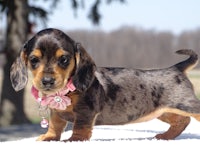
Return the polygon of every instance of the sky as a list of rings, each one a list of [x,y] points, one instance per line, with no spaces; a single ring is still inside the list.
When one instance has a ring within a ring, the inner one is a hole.
[[[110,5],[106,5],[106,0],[102,0],[99,10],[102,17],[101,22],[99,26],[94,26],[88,18],[89,9],[91,5],[95,0],[85,0],[84,8],[80,8],[76,13],[78,17],[75,17],[74,12],[71,7],[71,0],[60,0],[57,6],[53,6],[49,9],[48,1],[42,0],[34,1],[36,0],[29,0],[31,4],[37,5],[41,7],[48,8],[49,10],[53,10],[49,18],[47,23],[47,27],[52,27],[67,30],[87,29],[88,30],[102,30],[108,32],[118,29],[125,26],[140,28],[147,30],[164,31],[169,31],[178,34],[186,30],[194,30],[200,28],[200,0],[128,0],[124,3],[114,2]],[[4,22],[0,26],[0,28],[5,26],[5,17],[0,16],[0,21]],[[36,31],[40,30],[45,27],[39,23],[36,29]]]
[[[176,34],[178,34],[186,30],[194,30],[200,27],[200,0],[126,0],[126,3],[113,2],[111,5],[106,5],[106,0],[102,0],[100,8],[100,12],[102,16],[101,22],[99,26],[94,26],[88,18],[89,9],[94,0],[85,0],[85,7],[78,10],[77,13],[77,17],[74,16],[74,11],[72,10],[70,1],[60,0],[60,2],[49,17],[49,20],[46,27],[53,27],[68,30],[86,29],[91,30],[99,30],[110,31],[118,29],[125,26],[135,27],[144,29],[148,30],[165,31],[170,31]],[[41,0],[37,4],[45,3]],[[38,30],[43,27],[40,26],[36,29]]]

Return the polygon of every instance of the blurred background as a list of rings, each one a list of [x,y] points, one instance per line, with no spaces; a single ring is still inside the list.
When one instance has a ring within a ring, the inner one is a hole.
[[[162,68],[170,66],[186,58],[185,57],[176,55],[174,52],[179,49],[193,49],[200,55],[200,0],[119,0],[0,0],[0,92],[0,127],[21,124],[37,124],[40,120],[38,113],[38,107],[36,102],[30,94],[31,83],[29,83],[25,89],[19,92],[15,92],[11,86],[9,75],[10,66],[17,56],[25,41],[29,39],[37,32],[45,28],[58,28],[65,32],[76,41],[81,43],[93,58],[98,66],[116,66],[146,69],[157,68]],[[196,93],[200,98],[200,73],[198,64],[195,70],[190,72],[189,76],[194,85]]]

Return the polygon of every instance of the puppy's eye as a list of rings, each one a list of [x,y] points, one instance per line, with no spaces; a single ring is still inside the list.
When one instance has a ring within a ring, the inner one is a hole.
[[[40,60],[38,57],[32,56],[29,58],[32,68],[34,69],[38,67]]]
[[[61,56],[58,60],[58,65],[63,68],[66,68],[68,66],[70,58],[70,56],[65,55]]]

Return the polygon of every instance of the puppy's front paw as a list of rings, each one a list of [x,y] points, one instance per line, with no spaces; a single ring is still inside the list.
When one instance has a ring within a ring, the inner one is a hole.
[[[80,141],[87,141],[91,138],[81,137],[73,136],[68,139],[66,140],[62,140],[65,142]]]
[[[46,133],[47,134],[43,134],[38,137],[36,141],[59,141],[60,139],[61,138],[55,135]]]
[[[64,140],[64,142],[71,141],[69,142],[76,141],[88,141],[91,137],[92,133],[91,130],[93,129],[89,128],[85,128],[81,129],[74,129],[73,132],[72,136],[67,140]]]

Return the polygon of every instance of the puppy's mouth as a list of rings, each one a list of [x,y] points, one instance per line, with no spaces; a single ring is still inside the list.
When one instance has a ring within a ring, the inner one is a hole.
[[[53,94],[63,89],[64,87],[64,85],[61,85],[59,86],[54,85],[49,87],[48,86],[42,87],[39,89],[45,94]]]
[[[51,95],[61,91],[66,87],[69,82],[70,79],[66,78],[68,79],[59,79],[59,80],[54,78],[54,81],[53,79],[49,79],[44,77],[39,80],[33,80],[33,85],[37,90],[46,95]]]
[[[59,82],[56,84],[49,86],[43,86],[39,88],[38,89],[44,94],[49,95],[62,92],[68,93],[70,91],[74,91],[76,88],[73,83],[72,80],[73,79],[68,79],[70,80],[67,80],[63,82]]]
[[[59,90],[60,89],[55,88],[57,89],[49,87],[45,87],[40,90],[44,92],[44,93],[48,92],[49,93],[53,93]]]
[[[56,80],[54,84],[46,84],[44,85],[41,81],[41,83],[38,87],[37,85],[35,86],[39,89],[38,90],[45,94],[50,95],[48,94],[53,94],[60,91],[61,90],[65,87],[66,83],[56,82]]]

